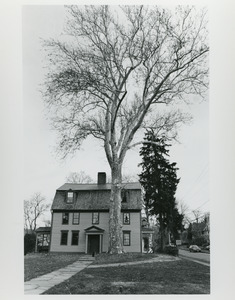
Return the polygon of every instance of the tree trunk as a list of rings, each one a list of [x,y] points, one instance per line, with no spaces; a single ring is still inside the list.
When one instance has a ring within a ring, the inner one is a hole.
[[[160,231],[160,248],[163,253],[165,246],[165,228],[163,222],[161,212],[159,215]]]
[[[122,232],[121,206],[121,185],[122,181],[121,170],[121,165],[117,163],[115,163],[112,167],[111,169],[112,173],[111,194],[110,202],[109,219],[109,253],[113,254],[114,253],[119,253],[117,254],[123,253]]]

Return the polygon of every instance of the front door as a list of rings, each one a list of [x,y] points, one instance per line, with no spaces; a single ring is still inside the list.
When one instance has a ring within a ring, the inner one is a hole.
[[[100,240],[100,236],[98,235],[88,235],[88,254],[95,254],[99,253]]]

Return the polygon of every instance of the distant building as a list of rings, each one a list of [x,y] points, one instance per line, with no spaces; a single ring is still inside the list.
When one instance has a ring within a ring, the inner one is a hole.
[[[209,215],[210,214],[206,215],[204,220],[202,222],[196,223],[196,222],[192,224],[192,239],[195,240],[193,239],[203,238],[205,242],[210,243],[210,222]]]
[[[152,248],[153,250],[153,239],[154,229],[152,228],[142,228],[142,249],[144,253],[148,253]]]
[[[88,253],[88,254],[108,252],[109,227],[109,206],[111,191],[111,184],[106,183],[106,173],[98,173],[98,180],[97,184],[82,184],[66,183],[55,191],[56,192],[51,209],[52,213],[52,220],[50,252],[69,252]],[[123,247],[126,252],[142,252],[142,235],[141,212],[142,204],[141,187],[139,183],[122,183],[122,204],[121,208],[122,220],[122,227]]]
[[[50,244],[51,228],[52,227],[38,227],[40,228],[36,229],[36,239],[35,252],[49,251]]]

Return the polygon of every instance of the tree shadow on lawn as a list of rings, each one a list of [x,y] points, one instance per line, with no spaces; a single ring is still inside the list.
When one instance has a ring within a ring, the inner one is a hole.
[[[48,290],[43,294],[210,294],[210,268],[206,266],[198,264],[194,262],[183,260],[167,262],[157,262],[150,264],[134,265],[104,268],[91,269],[87,268],[60,284]]]

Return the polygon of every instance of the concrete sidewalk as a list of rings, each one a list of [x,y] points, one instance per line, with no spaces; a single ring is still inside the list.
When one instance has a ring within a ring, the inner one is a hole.
[[[30,280],[24,283],[24,294],[27,295],[39,295],[41,294],[52,287],[66,280],[90,265],[93,261],[94,257],[87,255],[80,257],[75,263],[71,264],[66,267],[41,276]]]

